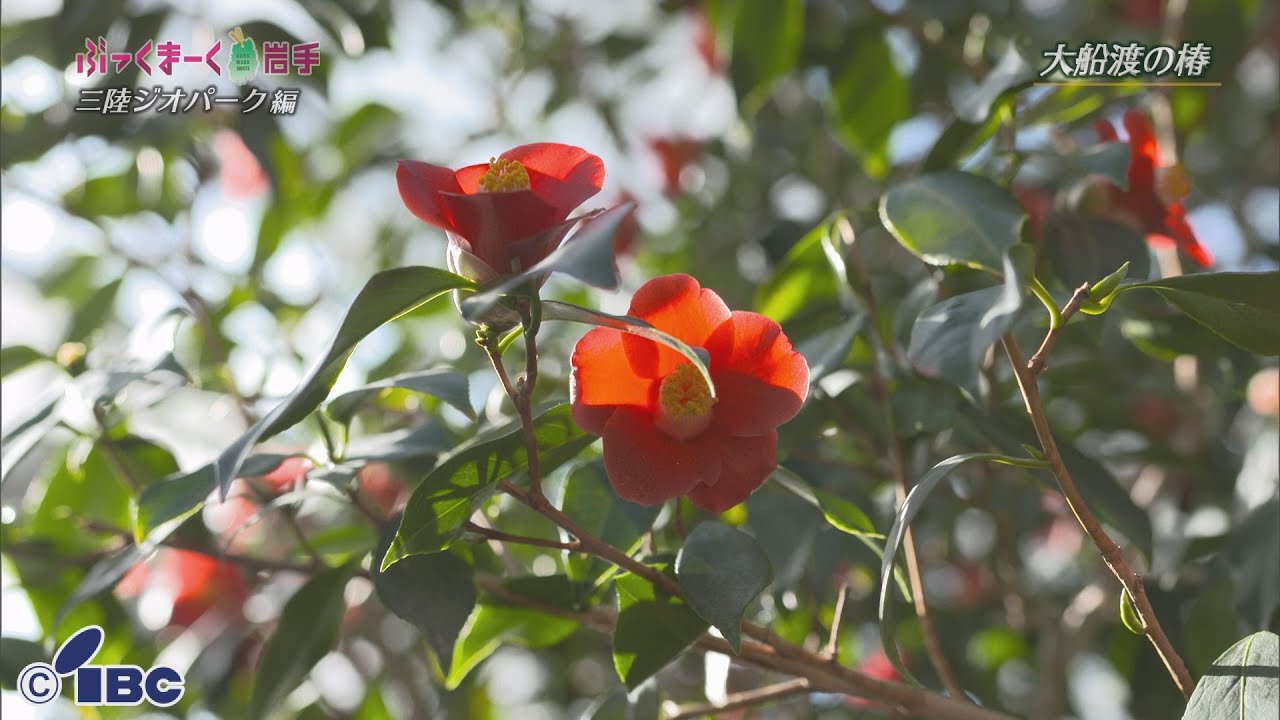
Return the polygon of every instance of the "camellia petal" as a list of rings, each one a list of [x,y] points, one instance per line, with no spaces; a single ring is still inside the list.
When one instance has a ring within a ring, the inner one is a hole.
[[[700,507],[711,512],[722,512],[742,502],[768,479],[777,467],[776,456],[777,432],[772,430],[762,437],[740,438],[728,437],[722,439],[720,445],[722,467],[720,477],[715,484],[702,484],[695,487],[686,494],[690,500]]]
[[[554,207],[567,213],[600,191],[605,179],[605,169],[601,159],[579,147],[556,143],[536,143],[512,148],[499,157],[520,162],[528,172],[533,191]]]
[[[404,203],[416,217],[434,226],[448,230],[453,228],[439,197],[442,192],[461,192],[452,170],[427,163],[407,160],[402,160],[397,163],[396,178],[399,192]]]
[[[532,236],[558,223],[562,218],[560,212],[531,191],[467,194],[453,193],[442,193],[439,198],[456,233],[468,239],[472,247],[471,252],[480,257],[501,273],[515,272],[510,266],[507,245]]]
[[[679,441],[657,430],[651,415],[633,408],[625,407],[616,410],[607,422],[602,435],[604,442],[604,461],[607,475],[616,493],[624,499],[643,505],[653,505],[684,494],[700,483],[717,480],[721,472],[721,455],[715,443]]]
[[[605,424],[618,407],[633,407],[651,414],[654,406],[657,382],[651,378],[642,378],[631,371],[624,352],[622,341],[623,335],[620,331],[607,328],[595,328],[587,333],[575,346],[571,359],[570,396],[575,420],[584,430],[597,434],[603,434]]]
[[[730,310],[715,292],[702,288],[694,277],[682,273],[653,278],[636,291],[628,313],[694,346],[702,346],[717,327],[732,316]],[[624,349],[633,370],[643,377],[659,378],[668,374],[686,360],[674,350],[637,336],[626,335],[623,339]]]
[[[809,371],[806,361],[792,346],[777,322],[757,313],[734,311],[730,320],[721,324],[705,343],[711,358],[711,371],[718,388],[717,424],[726,426],[733,435],[762,434],[791,419],[799,410],[807,396],[809,384]]]

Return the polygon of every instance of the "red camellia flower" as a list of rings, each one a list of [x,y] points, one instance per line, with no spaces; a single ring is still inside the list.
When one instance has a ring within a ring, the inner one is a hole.
[[[140,595],[146,592],[154,592],[170,603],[171,611],[168,622],[171,627],[189,627],[209,611],[217,611],[231,618],[239,617],[241,606],[250,593],[250,587],[239,567],[231,563],[201,553],[175,548],[161,548],[149,561],[135,565],[117,585],[116,592],[125,597]]]
[[[719,296],[686,274],[656,277],[640,287],[631,300],[630,314],[685,342],[706,349],[716,392],[714,399],[698,369],[677,352],[642,337],[607,328],[592,329],[577,344],[572,356],[571,399],[575,421],[585,430],[603,436],[605,469],[614,489],[624,499],[649,506],[683,494],[704,509],[719,513],[745,500],[776,468],[777,426],[794,417],[807,396],[809,373],[807,362],[793,348],[776,322],[756,313],[729,310]]]
[[[576,220],[566,220],[570,212],[601,190],[605,174],[602,159],[578,147],[553,143],[537,143],[516,147],[485,164],[472,165],[456,170],[417,161],[400,160],[397,169],[397,184],[404,204],[421,220],[446,231],[449,240],[448,265],[451,271],[482,282],[524,270],[541,260],[559,245]]]
[[[1131,153],[1127,174],[1128,188],[1124,191],[1111,184],[1108,214],[1135,227],[1146,234],[1148,242],[1160,246],[1175,245],[1203,268],[1212,265],[1212,257],[1199,242],[1189,224],[1180,201],[1189,191],[1189,184],[1180,166],[1157,168],[1157,144],[1150,120],[1142,112],[1128,111],[1123,118]],[[1105,143],[1119,141],[1115,128],[1105,120],[1099,120],[1094,124],[1099,136]]]

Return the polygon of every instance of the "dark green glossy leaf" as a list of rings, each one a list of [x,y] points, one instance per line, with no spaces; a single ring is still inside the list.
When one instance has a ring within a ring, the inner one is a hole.
[[[1271,627],[1280,606],[1280,566],[1276,561],[1276,551],[1280,546],[1280,498],[1274,497],[1253,510],[1245,519],[1234,528],[1222,558],[1226,565],[1235,591],[1235,608],[1252,628]]]
[[[1118,292],[1124,293],[1143,288],[1153,290],[1184,313],[1228,341],[1248,351],[1263,355],[1280,355],[1280,302],[1280,271],[1255,273],[1226,272],[1186,275],[1121,286]]]
[[[217,486],[212,465],[205,465],[189,473],[178,474],[147,487],[138,497],[135,527],[135,534],[141,537],[150,536],[154,533],[158,536],[164,535],[200,509],[209,495]]]
[[[489,437],[463,446],[441,461],[415,489],[406,506],[395,540],[388,551],[377,559],[383,570],[411,555],[437,552],[448,547],[461,535],[464,524],[478,505],[492,493],[499,481],[514,478],[528,467],[524,439],[519,425],[514,423],[498,429]],[[544,475],[570,460],[595,440],[595,436],[586,434],[573,422],[568,405],[558,405],[534,419],[540,467]]]
[[[1110,142],[1096,145],[1082,152],[1066,155],[1061,158],[1068,167],[1080,172],[1099,175],[1107,179],[1122,190],[1126,190],[1128,186],[1128,170],[1131,152],[1128,143]]]
[[[781,323],[785,323],[802,311],[839,299],[844,307],[853,308],[852,293],[847,280],[847,271],[840,242],[834,234],[836,220],[828,219],[809,232],[791,248],[770,277],[758,290],[755,297],[757,311]]]
[[[224,451],[214,464],[218,486],[224,495],[252,447],[259,441],[282,431],[299,422],[322,403],[357,343],[382,325],[452,289],[470,288],[475,285],[468,280],[439,269],[426,267],[404,267],[381,272],[373,276],[355,298],[335,336],[321,359],[293,392],[279,405]]]
[[[325,403],[325,412],[334,420],[342,424],[349,424],[360,405],[387,389],[400,388],[436,397],[461,411],[469,418],[475,419],[475,413],[470,401],[468,378],[464,373],[449,368],[402,374],[376,381],[337,396]]]
[[[954,456],[939,463],[922,476],[908,494],[898,511],[893,525],[886,539],[881,571],[878,610],[882,643],[887,656],[903,677],[915,682],[914,678],[898,657],[896,637],[897,627],[896,610],[891,586],[894,575],[894,562],[904,536],[912,521],[919,513],[930,493],[960,465],[971,460],[982,460],[1023,467],[1043,467],[1047,464],[1043,461],[1012,457],[990,453],[968,453]]]
[[[613,636],[613,658],[615,670],[628,688],[633,689],[667,665],[706,631],[709,624],[680,599],[656,588],[646,579],[627,573],[617,577],[618,617]]]
[[[741,626],[743,615],[748,607],[772,580],[773,574],[769,559],[759,544],[752,536],[715,521],[708,521],[699,524],[686,538],[676,559],[675,572],[689,605],[700,616],[718,629],[735,652],[741,650]]]
[[[1239,641],[1219,657],[1197,685],[1182,716],[1183,720],[1220,720],[1226,718],[1242,720],[1274,720],[1280,712],[1280,645],[1280,636],[1263,630]]]
[[[453,650],[453,660],[445,684],[446,689],[456,689],[471,670],[489,656],[503,643],[512,643],[531,648],[549,647],[559,643],[573,633],[579,626],[578,622],[511,603],[499,597],[486,595],[469,615]],[[528,577],[510,579],[504,583],[504,590],[543,605],[573,610],[572,598],[567,596],[573,593],[569,580],[565,576]]]
[[[798,60],[803,42],[805,6],[804,0],[779,0],[768,2],[756,2],[752,0],[720,0],[718,14],[731,25],[733,53],[730,64],[730,74],[736,91],[746,114],[751,114],[766,102],[774,83],[793,68]]]
[[[788,470],[780,468],[773,477],[781,486],[820,510],[828,523],[837,529],[850,535],[880,538],[867,514],[855,504],[836,495],[819,489],[810,487]]]
[[[1018,243],[1025,215],[1017,200],[1004,188],[983,177],[958,171],[943,171],[920,176],[892,187],[881,199],[880,214],[883,224],[903,246],[929,264],[936,265],[958,264],[998,273],[1006,250]]]
[[[980,396],[980,366],[988,348],[1012,327],[1024,302],[1026,281],[1033,251],[1030,246],[1021,244],[1009,248],[1004,260],[1005,278],[1003,285],[966,293],[949,298],[931,307],[919,316],[913,328],[907,354],[909,361],[925,376],[942,379],[960,387],[972,397]]]
[[[445,676],[450,674],[458,637],[476,605],[475,571],[471,564],[453,552],[441,552],[424,555],[413,555],[379,571],[374,563],[373,583],[382,603],[394,613],[415,626],[422,632],[435,655]],[[385,556],[396,534],[393,523],[383,534],[373,555],[375,559]]]
[[[566,476],[556,501],[562,511],[588,532],[629,554],[637,550],[644,536],[658,516],[662,506],[642,506],[619,498],[612,488],[605,473],[602,461],[594,460],[575,466]],[[591,583],[612,569],[612,565],[601,559],[565,551],[566,567],[569,577],[576,581]]]
[[[1139,279],[1148,278],[1151,268],[1151,254],[1143,237],[1130,227],[1106,218],[1067,212],[1053,212],[1044,221],[1044,237],[1046,253],[1054,272],[1069,292],[1085,282],[1097,282],[1126,262],[1129,266],[1128,274]]]
[[[22,670],[29,664],[39,662],[47,663],[51,660],[51,656],[40,644],[21,638],[5,636],[0,638],[0,687],[9,690],[16,690],[16,682]]]
[[[842,67],[832,77],[832,103],[836,129],[843,142],[860,156],[865,171],[872,178],[883,178],[889,170],[888,145],[889,137],[896,124],[910,117],[912,113],[909,83],[896,70],[886,41],[879,31],[869,31],[857,35],[849,40],[852,46]]]
[[[281,611],[279,623],[266,643],[257,666],[250,707],[250,717],[261,718],[277,711],[287,695],[292,692],[319,660],[332,650],[337,643],[341,621],[346,607],[344,591],[356,568],[351,564],[324,570],[311,577],[289,600]]]

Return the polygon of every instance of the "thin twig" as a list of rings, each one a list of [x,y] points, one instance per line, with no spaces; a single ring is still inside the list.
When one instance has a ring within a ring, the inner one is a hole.
[[[1007,333],[1001,341],[1011,363],[1028,412],[1045,456],[1049,462],[1069,507],[1098,549],[1108,567],[1133,599],[1145,634],[1151,642],[1180,691],[1189,698],[1194,687],[1193,679],[1162,628],[1145,591],[1142,578],[1128,564],[1121,549],[1104,530],[1084,500],[1064,462],[1052,433],[1042,404],[1036,379],[1025,363],[1015,338]]]
[[[893,347],[891,338],[883,336],[874,329],[879,325],[874,314],[875,300],[860,252],[855,245],[849,245],[849,258],[866,280],[863,286],[864,299],[872,313],[871,320],[873,331],[866,333],[874,351],[869,368],[868,378],[885,418],[888,441],[896,490],[895,510],[900,508],[912,486],[900,436],[897,429],[893,405],[884,375],[880,369],[880,354]],[[969,696],[964,691],[945,654],[925,596],[922,573],[912,531],[909,527],[903,536],[902,549],[905,558],[914,609],[920,623],[926,654],[943,685],[951,695],[963,701],[969,701]]]
[[[1047,356],[1057,341],[1067,322],[1089,298],[1091,288],[1091,284],[1087,282],[1076,289],[1067,304],[1062,310],[1057,323],[1046,334],[1040,346],[1027,363],[1026,367],[1033,377],[1038,376],[1045,369]]]
[[[565,542],[555,540],[518,535],[487,527],[469,521],[464,524],[465,530],[482,536],[490,540],[577,552],[581,550],[581,543],[576,540]]]
[[[675,706],[668,709],[666,714],[667,720],[686,720],[746,708],[759,706],[808,692],[811,685],[806,678],[795,678],[783,682],[729,695],[723,703]]]
[[[848,593],[849,585],[847,581],[842,581],[838,592],[833,614],[829,638],[822,654],[832,662],[838,662],[839,648],[838,639]]]

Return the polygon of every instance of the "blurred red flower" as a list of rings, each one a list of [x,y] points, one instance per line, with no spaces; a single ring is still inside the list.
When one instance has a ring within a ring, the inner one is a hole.
[[[308,458],[297,456],[285,458],[276,468],[260,477],[260,485],[268,492],[272,494],[279,494],[301,488],[306,482],[307,474],[313,467],[313,463]]]
[[[1187,221],[1185,211],[1179,200],[1188,192],[1187,181],[1179,166],[1157,169],[1157,145],[1151,121],[1142,112],[1128,111],[1123,119],[1131,152],[1127,175],[1128,187],[1125,191],[1110,184],[1110,204],[1107,214],[1132,225],[1145,234],[1149,243],[1165,247],[1174,244],[1201,267],[1209,267],[1213,262],[1209,253],[1199,242]],[[1118,142],[1117,132],[1109,121],[1099,120],[1094,124],[1099,137],[1105,142]]]
[[[680,176],[685,167],[695,160],[701,152],[703,145],[701,141],[685,138],[658,138],[649,140],[649,147],[659,159],[663,170],[663,190],[665,194],[672,195],[680,190]]]
[[[150,591],[162,593],[171,603],[171,612],[168,623],[170,627],[189,627],[207,613],[215,610],[229,617],[239,617],[243,603],[250,593],[250,587],[239,567],[232,563],[193,551],[166,547],[159,550],[150,560],[134,565],[117,586],[115,591],[126,598]]]
[[[386,462],[373,462],[364,466],[358,471],[357,478],[358,492],[362,502],[370,503],[380,511],[383,516],[390,516],[407,500],[409,488],[395,474]]]
[[[777,426],[794,417],[807,397],[809,371],[805,359],[794,350],[776,321],[755,313],[729,310],[719,296],[686,274],[655,277],[637,290],[630,304],[630,314],[692,345],[706,348],[717,397],[713,398],[699,371],[679,353],[646,339],[609,328],[592,329],[577,344],[572,356],[571,398],[575,420],[585,430],[603,436],[605,468],[618,496],[649,506],[683,494],[704,509],[718,513],[745,500],[776,468]]]
[[[253,153],[236,132],[232,130],[221,130],[213,138],[214,151],[219,161],[219,178],[225,192],[233,197],[247,199],[255,197],[267,191],[270,185],[269,178]]]
[[[601,190],[605,175],[602,159],[578,147],[553,143],[537,143],[516,147],[485,164],[472,165],[456,170],[418,161],[400,160],[395,174],[402,201],[421,220],[446,231],[449,243],[448,266],[451,271],[482,282],[529,268],[556,248],[575,221],[566,219],[571,211]]]

